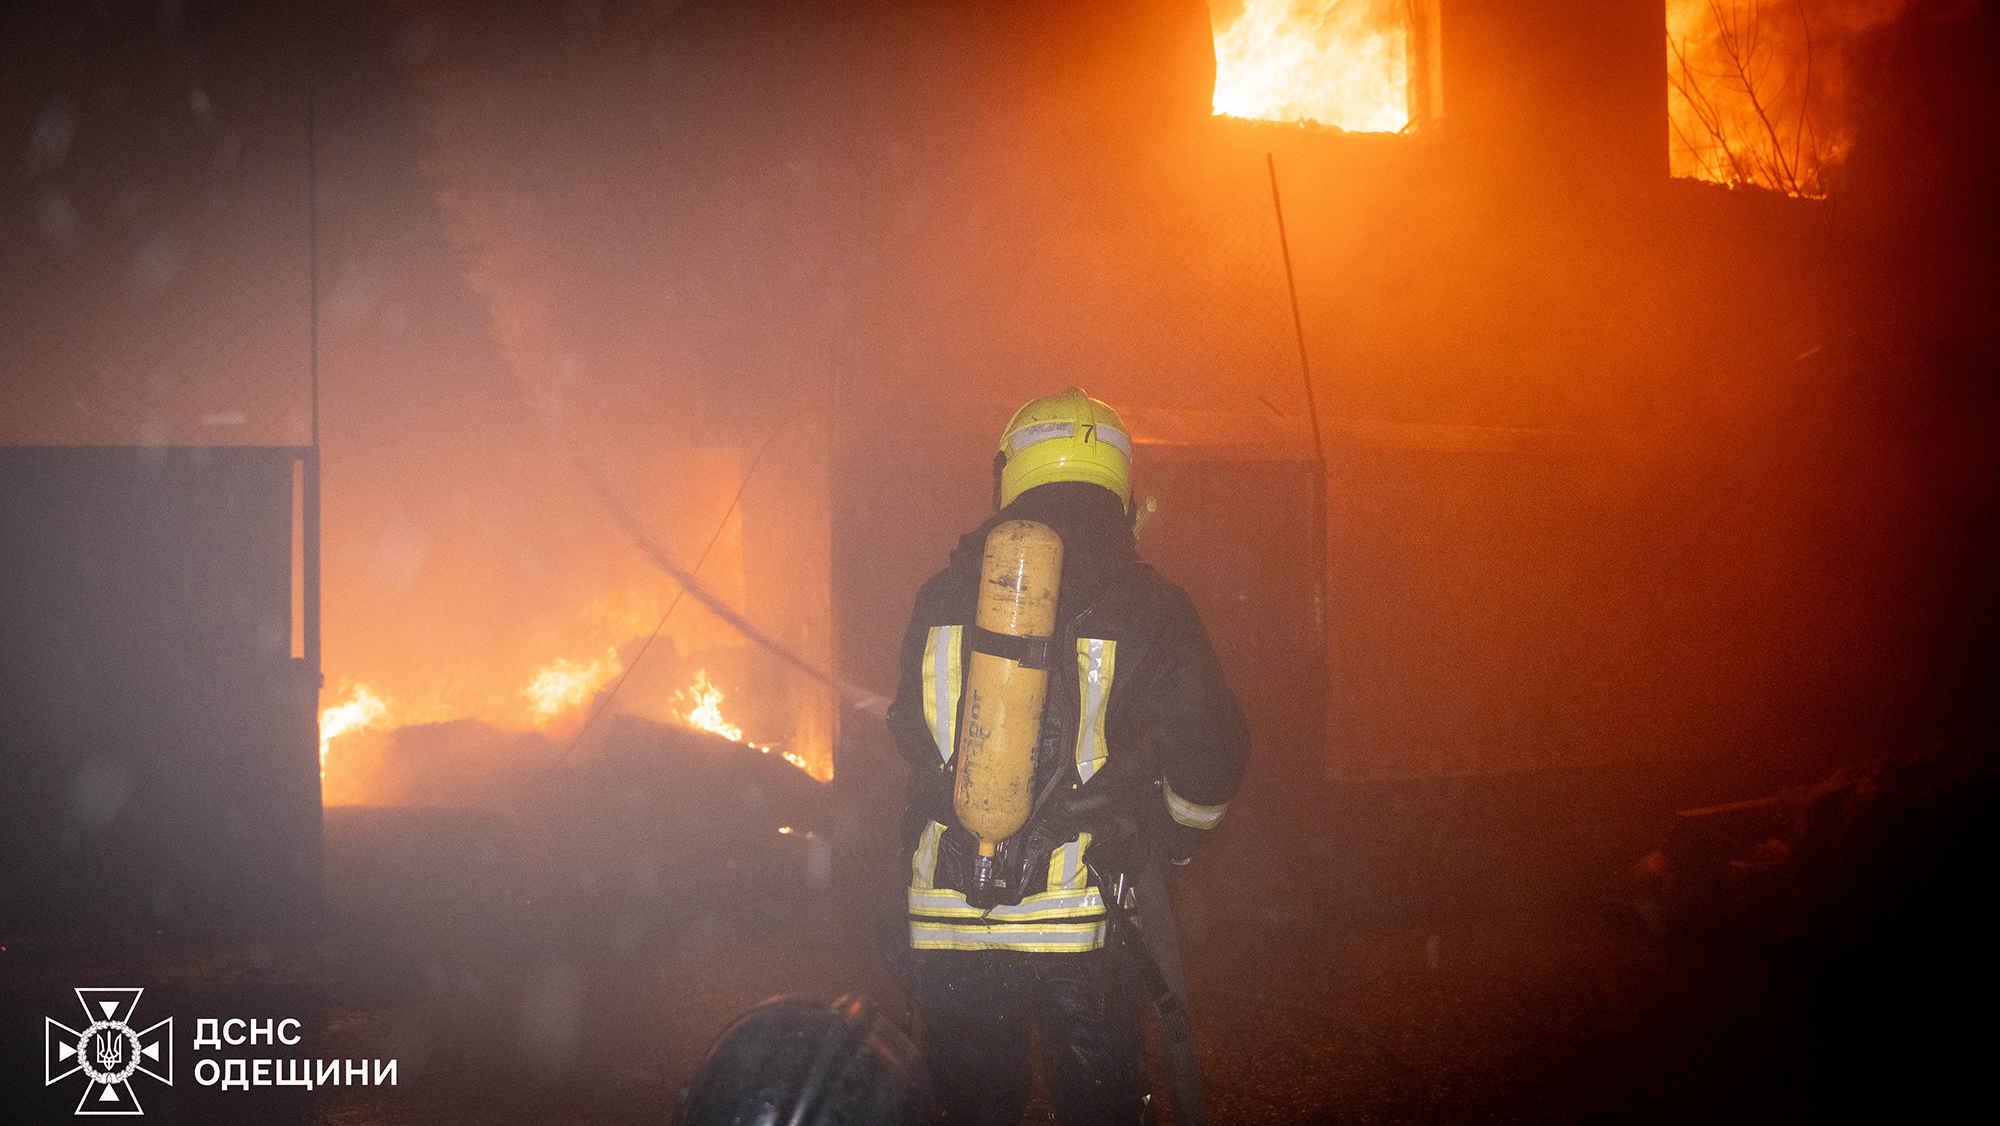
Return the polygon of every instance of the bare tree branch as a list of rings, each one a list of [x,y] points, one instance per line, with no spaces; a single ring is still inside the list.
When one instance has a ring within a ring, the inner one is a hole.
[[[1813,83],[1814,45],[1805,0],[1794,0],[1802,38],[1795,48],[1782,22],[1767,24],[1762,7],[1768,0],[1706,0],[1708,36],[1668,33],[1670,91],[1679,98],[1681,112],[1670,114],[1670,126],[1676,145],[1690,156],[1702,177],[1764,187],[1798,197],[1818,197],[1825,191],[1822,170],[1829,155],[1822,150]],[[1795,96],[1799,99],[1795,119],[1785,99]],[[1794,69],[1800,75],[1795,85],[1789,80]]]

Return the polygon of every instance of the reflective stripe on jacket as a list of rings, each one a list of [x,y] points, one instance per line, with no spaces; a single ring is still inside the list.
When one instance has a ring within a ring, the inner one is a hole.
[[[1088,832],[1056,849],[1042,878],[1044,890],[1025,896],[1019,905],[999,905],[986,912],[968,904],[964,892],[934,886],[939,841],[946,827],[934,821],[925,827],[912,859],[912,876],[908,896],[912,947],[920,949],[1001,949],[1049,952],[1092,950],[1105,944],[1106,908],[1081,859],[1091,839]]]
[[[910,858],[908,905],[911,945],[929,949],[1092,950],[1105,942],[1105,909],[1091,870],[1110,871],[1127,862],[1131,839],[1120,826],[1143,826],[1152,845],[1177,863],[1191,857],[1219,823],[1245,769],[1249,742],[1240,707],[1226,684],[1194,605],[1184,591],[1137,558],[1116,496],[1094,486],[1064,483],[1034,488],[962,540],[950,563],[920,589],[900,653],[898,690],[887,716],[890,733],[911,770],[910,806],[901,827]],[[1021,903],[985,911],[970,907],[957,883],[972,839],[956,822],[950,795],[959,712],[970,658],[967,625],[971,621],[985,533],[1003,519],[1032,519],[1054,526],[1066,543],[1055,642],[1075,662],[1073,679],[1059,662],[1052,670],[1035,761],[1034,794],[1055,794],[1049,805],[1090,811],[1041,823],[1049,839],[1016,838],[1015,846],[1050,850],[1030,857]]]
[[[938,848],[946,826],[933,820],[924,829],[912,856],[912,874],[908,897],[912,946],[921,949],[1005,949],[1049,952],[1092,950],[1104,945],[1106,910],[1098,888],[1090,880],[1086,857],[1092,834],[1085,830],[1053,850],[1046,868],[1032,877],[1041,890],[1029,892],[1018,905],[1000,905],[987,912],[970,905],[962,891],[936,886]],[[1087,783],[1109,756],[1103,721],[1115,671],[1116,640],[1080,637],[1075,644],[1080,705],[1073,761],[1079,778]],[[929,628],[921,668],[925,720],[943,763],[951,758],[964,681],[962,624]]]

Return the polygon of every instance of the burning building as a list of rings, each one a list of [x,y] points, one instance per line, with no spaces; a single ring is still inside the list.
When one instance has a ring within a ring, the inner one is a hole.
[[[1822,266],[1819,200],[1855,151],[1861,38],[1900,4],[1362,2],[1111,6],[979,15],[946,7],[836,12],[809,7],[747,38],[721,13],[616,7],[570,27],[529,15],[494,20],[449,4],[416,10],[399,32],[391,65],[413,93],[417,117],[384,123],[325,112],[325,428],[338,461],[326,511],[329,679],[320,722],[328,802],[396,800],[381,786],[382,732],[469,718],[562,746],[584,731],[595,709],[683,721],[698,677],[740,709],[729,719],[823,778],[835,774],[842,708],[826,687],[692,602],[589,503],[578,503],[578,462],[707,586],[806,665],[884,689],[899,601],[931,563],[938,528],[966,524],[985,502],[979,458],[1008,405],[1057,383],[1077,382],[1129,409],[1163,512],[1154,543],[1180,567],[1217,574],[1206,603],[1290,607],[1223,633],[1243,680],[1305,710],[1273,707],[1263,725],[1295,767],[1333,780],[1581,765],[1619,748],[1665,757],[1719,748],[1704,716],[1785,716],[1800,694],[1833,699],[1842,674],[1808,655],[1881,629],[1884,606],[1833,607],[1810,584],[1868,585],[1822,568],[1816,579],[1724,611],[1742,591],[1733,574],[1750,557],[1790,574],[1813,513],[1724,500],[1670,574],[1621,529],[1700,486],[1687,444],[1713,440],[1662,420],[1701,410],[1748,417],[1754,373],[1829,346],[1828,311],[1844,299]],[[249,403],[227,383],[140,411],[90,406],[113,376],[34,379],[78,332],[44,317],[16,351],[14,442],[237,440],[232,428],[284,434],[306,425],[298,398]],[[251,331],[217,312],[228,305],[223,257],[193,254],[185,223],[146,203],[162,233],[142,245],[124,280],[176,295],[162,385],[213,362],[214,341],[233,333],[273,372],[295,369],[304,320],[289,305]],[[210,148],[269,180],[302,140],[300,108],[199,94],[189,115]],[[69,150],[78,110],[60,101],[39,109],[30,160],[44,239],[58,253],[94,254],[63,177],[113,157]],[[431,241],[397,278],[353,200],[414,192],[403,209]],[[300,199],[230,248],[243,265],[284,260],[307,225]],[[1287,527],[1308,538],[1218,569],[1207,529],[1242,520],[1247,544]],[[416,287],[418,276],[464,278],[456,305]],[[358,142],[424,171],[397,181]],[[430,374],[370,392],[368,369]],[[474,332],[486,351],[448,355],[449,332]],[[1729,195],[1675,177],[1772,191]]]
[[[1498,885],[1465,835],[1409,828],[1529,817],[1526,794],[1756,783],[1843,763],[1888,740],[1960,732],[1987,722],[1990,537],[1974,531],[1992,458],[1974,374],[1990,359],[1994,309],[1989,122],[1964,99],[1909,92],[1930,63],[1977,87],[1945,39],[1992,21],[1980,4],[1842,0],[1323,0],[1066,4],[635,3],[370,5],[325,40],[311,86],[269,46],[342,21],[263,12],[155,33],[84,20],[74,42],[129,44],[144,66],[76,49],[6,78],[23,164],[9,196],[3,441],[39,452],[116,445],[209,482],[232,457],[271,459],[250,500],[199,494],[257,528],[255,587],[141,592],[121,630],[179,598],[259,655],[257,693],[304,675],[304,626],[324,600],[323,687],[228,738],[286,748],[265,794],[281,863],[315,864],[311,787],[355,827],[448,807],[479,833],[569,832],[559,877],[592,889],[659,886],[606,858],[656,841],[605,812],[626,794],[660,821],[670,757],[757,817],[765,846],[836,883],[879,870],[902,790],[877,714],[915,589],[991,506],[991,448],[1021,401],[1075,384],[1119,407],[1137,440],[1137,494],[1158,500],[1140,550],[1191,591],[1249,713],[1257,747],[1238,830],[1218,841],[1214,914],[1256,919],[1275,884],[1311,884],[1345,912],[1456,917]],[[116,833],[143,808],[98,761],[95,728],[75,723],[60,755],[9,748],[9,769],[42,771],[16,802],[112,810],[91,833]],[[42,640],[8,652],[7,699],[72,703],[36,671],[76,622],[32,597]],[[292,464],[324,466],[322,527],[286,489]],[[9,542],[58,514],[16,505]],[[187,671],[151,634],[153,680]]]
[[[1013,401],[1076,381],[1129,409],[1162,510],[1154,551],[1216,579],[1204,602],[1289,608],[1223,633],[1244,684],[1314,708],[1273,708],[1260,726],[1309,774],[1346,779],[1581,765],[1639,740],[1663,757],[1719,749],[1702,716],[1788,715],[1797,692],[1841,695],[1799,655],[1880,628],[1886,608],[1833,608],[1802,587],[1724,612],[1746,552],[1783,571],[1813,514],[1724,503],[1674,574],[1650,573],[1620,526],[1697,483],[1671,419],[1684,410],[1757,411],[1744,375],[1826,346],[1834,292],[1808,206],[1701,191],[1678,176],[1819,199],[1854,147],[1856,42],[1901,6],[1327,1],[975,14],[944,8],[801,12],[747,38],[720,12],[607,9],[573,28],[435,5],[409,17],[392,60],[419,113],[393,129],[335,107],[323,115],[327,442],[355,450],[328,501],[328,645],[319,759],[328,802],[397,800],[380,763],[390,729],[471,719],[567,745],[603,706],[676,721],[697,678],[727,694],[744,734],[832,777],[842,722],[836,693],[750,643],[661,572],[578,493],[578,460],[711,589],[809,665],[882,690],[900,601],[931,562],[938,528],[967,523],[985,501],[979,448]],[[214,441],[235,419],[288,436],[305,424],[300,404],[199,393],[200,408],[59,411],[96,382],[15,380],[16,441]],[[297,112],[202,94],[191,119],[231,161],[251,137],[260,171],[301,136]],[[35,125],[44,237],[71,245],[63,172],[111,157],[67,152],[77,110],[51,102]],[[142,245],[126,283],[224,295],[172,231]],[[396,191],[429,249],[392,270],[353,200]],[[213,339],[245,329],[191,296],[163,371],[212,370]],[[1234,519],[1250,544],[1290,527],[1308,538],[1219,568],[1207,530]],[[288,372],[308,327],[289,307],[248,334]],[[17,354],[58,371],[64,334],[48,319]],[[424,173],[398,182],[353,146],[363,138]],[[296,258],[289,240],[230,243],[243,262]],[[463,276],[465,296],[440,305],[417,277]],[[431,372],[379,395],[365,369]],[[442,348],[451,330],[490,341],[473,359]],[[925,44],[981,44],[950,61]],[[304,230],[300,198],[277,229]]]

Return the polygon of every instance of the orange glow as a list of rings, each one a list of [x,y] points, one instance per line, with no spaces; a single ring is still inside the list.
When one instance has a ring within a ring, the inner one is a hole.
[[[741,728],[725,719],[719,707],[725,695],[709,681],[707,670],[698,670],[695,684],[688,689],[676,693],[676,700],[687,709],[676,717],[689,727],[719,735],[733,742],[743,743],[767,754],[777,753],[786,761],[820,782],[831,781],[831,768],[817,769],[799,754],[749,742],[745,739]],[[787,827],[781,833],[791,832]]]
[[[802,771],[822,782],[830,781],[832,777],[830,767],[823,773],[816,769],[801,756],[789,751],[779,752],[781,757]],[[759,749],[766,753],[771,753],[773,749],[766,747]]]
[[[1410,122],[1408,38],[1404,4],[1396,0],[1247,0],[1239,16],[1215,34],[1216,76],[1213,104],[1215,114],[1285,122],[1311,122],[1356,132],[1397,132]]]
[[[345,684],[345,701],[322,711],[319,721],[319,754],[321,779],[325,779],[328,748],[333,740],[349,732],[370,728],[381,728],[391,725],[388,704],[366,683],[350,683]]]
[[[623,669],[615,647],[603,657],[586,663],[561,658],[537,671],[521,693],[529,702],[531,716],[536,727],[545,727],[555,718],[588,702],[596,692]]]
[[[344,681],[365,682],[393,713],[383,729],[333,742],[322,796],[328,803],[392,804],[403,799],[382,766],[392,728],[475,720],[503,733],[535,732],[562,743],[652,636],[651,646],[615,699],[618,712],[661,721],[678,720],[674,694],[703,664],[716,674],[745,660],[745,642],[733,629],[690,599],[667,617],[679,589],[580,494],[561,465],[526,457],[503,482],[434,481],[427,478],[350,480],[327,496],[323,707],[343,702]],[[740,511],[731,512],[744,468],[737,448],[665,443],[621,462],[620,492],[630,496],[670,554],[691,564],[708,549],[700,571],[705,583],[733,606],[746,605]],[[460,503],[482,487],[509,495],[506,519],[479,519],[480,506]]]
[[[728,722],[721,714],[720,705],[723,693],[712,685],[705,670],[699,670],[695,685],[684,693],[677,694],[677,699],[693,698],[694,705],[679,717],[689,726],[713,733],[735,742],[743,742],[742,728]]]
[[[1828,170],[1842,161],[1850,145],[1838,112],[1839,61],[1832,26],[1815,26],[1806,6],[1791,0],[1668,0],[1666,7],[1669,82],[1670,168],[1672,175],[1730,185],[1751,185],[1806,199],[1826,196]]]

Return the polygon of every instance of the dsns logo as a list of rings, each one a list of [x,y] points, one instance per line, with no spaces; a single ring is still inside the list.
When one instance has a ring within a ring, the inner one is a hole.
[[[132,1085],[132,1076],[140,1073],[166,1084],[172,1085],[172,1018],[166,1018],[140,1032],[133,1029],[131,1020],[144,989],[136,988],[75,989],[86,1016],[82,1030],[73,1029],[49,1017],[45,1024],[45,1085],[53,1085],[81,1071],[88,1083],[75,1114],[143,1114]]]

